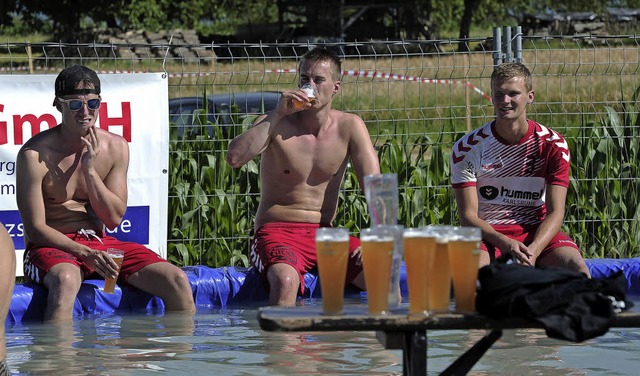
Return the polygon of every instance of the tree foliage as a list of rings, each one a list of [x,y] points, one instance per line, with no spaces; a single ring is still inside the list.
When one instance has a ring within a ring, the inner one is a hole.
[[[202,35],[220,34],[233,35],[238,25],[278,22],[281,14],[279,7],[288,1],[255,0],[250,2],[235,0],[195,0],[179,2],[171,0],[94,0],[90,2],[75,0],[42,1],[38,0],[0,0],[0,33],[15,33],[52,32],[56,40],[72,41],[81,37],[84,31],[99,27],[119,28],[123,31],[136,30],[158,31],[162,29],[183,28],[194,29]],[[478,0],[406,0],[404,11],[398,21],[421,30],[409,30],[401,35],[410,38],[428,29],[423,35],[440,37],[439,33],[453,34],[457,32],[460,38],[470,37],[471,29],[485,29],[489,27],[516,25],[523,14],[549,11],[564,12],[588,11],[605,15],[607,6],[623,7],[635,9],[640,7],[640,0],[611,0],[603,2],[586,2],[582,0],[565,0],[560,2],[549,0],[532,1],[528,0],[515,0],[508,3]],[[337,7],[350,1],[326,0],[317,0],[313,6]],[[301,23],[312,24],[310,12],[304,12],[309,7],[300,5],[298,15],[302,17]],[[370,30],[360,30],[365,34],[374,32]],[[359,17],[372,17],[365,12]],[[412,18],[412,22],[406,22],[408,17]]]
[[[0,32],[14,32],[27,33],[40,32],[44,23],[48,24],[56,39],[72,40],[86,30],[97,27],[119,28],[124,31],[137,30],[158,31],[162,29],[185,28],[208,32],[233,32],[234,26],[241,23],[260,22],[267,18],[277,18],[277,9],[271,0],[255,0],[251,2],[242,2],[234,0],[192,0],[185,2],[179,2],[168,0],[94,0],[90,2],[79,0],[62,0],[52,1],[30,0],[0,0]]]

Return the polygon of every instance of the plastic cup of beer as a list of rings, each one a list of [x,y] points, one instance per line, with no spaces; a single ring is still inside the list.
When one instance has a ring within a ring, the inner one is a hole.
[[[112,248],[108,248],[107,251],[108,255],[113,259],[118,266],[118,272],[114,278],[106,278],[105,281],[103,291],[106,293],[114,293],[115,286],[119,272],[120,267],[121,267],[124,256],[124,251],[118,249]]]
[[[409,298],[409,315],[427,316],[430,309],[429,294],[430,277],[433,273],[432,269],[436,246],[436,242],[435,233],[425,228],[408,228],[404,230],[403,239],[404,256],[406,269],[406,275]]]
[[[388,302],[391,277],[392,260],[394,249],[394,233],[396,230],[396,226],[377,226],[371,228],[363,229],[360,234],[365,282],[367,293],[368,313],[374,315],[382,315],[387,313],[388,309]]]
[[[303,85],[301,88],[306,94],[309,100],[309,102],[312,105],[316,104],[318,101],[316,97],[316,93],[314,89],[312,88],[310,84],[306,83],[308,84]]]
[[[449,246],[449,240],[455,227],[453,226],[427,226],[427,229],[435,232],[436,244],[436,248],[433,259],[432,273],[430,277],[429,292],[429,298],[431,311],[436,312],[448,312],[451,304],[451,269],[448,250]]]
[[[316,97],[316,94],[314,90],[311,86],[310,84],[306,84],[301,87],[301,88],[306,94],[308,98],[308,100],[304,102],[296,100],[293,101],[293,107],[297,110],[301,110],[307,107],[307,103],[310,103],[312,105],[316,104],[318,101]]]
[[[481,249],[481,229],[474,227],[459,227],[454,230],[454,235],[449,241],[449,258],[451,267],[455,306],[455,311],[459,313],[470,313],[475,312],[475,302],[479,264],[479,260]]]
[[[333,228],[323,227],[316,230],[316,248],[318,267],[322,297],[323,313],[329,315],[334,315],[342,313],[343,309],[344,292],[349,254],[349,233],[347,229],[341,228]]]

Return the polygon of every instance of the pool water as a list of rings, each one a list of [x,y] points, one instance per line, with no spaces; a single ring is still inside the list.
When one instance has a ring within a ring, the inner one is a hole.
[[[30,323],[7,327],[7,363],[13,375],[190,375],[402,375],[402,355],[400,350],[385,350],[372,332],[275,333],[262,331],[257,324],[257,307],[242,308],[201,310],[194,316],[178,314],[159,315],[137,314],[90,317],[62,324]],[[543,330],[506,330],[500,339],[473,368],[468,375],[631,375],[640,373],[640,329],[613,329],[605,335],[579,344],[547,338]],[[437,375],[485,334],[484,330],[428,331],[428,375]],[[319,303],[307,300],[307,306]]]

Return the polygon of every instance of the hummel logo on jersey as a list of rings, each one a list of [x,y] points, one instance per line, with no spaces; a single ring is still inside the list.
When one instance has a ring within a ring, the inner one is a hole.
[[[543,192],[531,191],[527,191],[512,189],[503,186],[499,188],[492,186],[484,186],[479,188],[479,193],[483,198],[488,200],[492,200],[498,197],[499,195],[504,198],[509,199],[534,200],[537,200],[541,198]]]
[[[497,197],[499,192],[498,188],[491,186],[484,186],[479,188],[479,192],[482,197],[488,200],[492,200],[496,198]]]

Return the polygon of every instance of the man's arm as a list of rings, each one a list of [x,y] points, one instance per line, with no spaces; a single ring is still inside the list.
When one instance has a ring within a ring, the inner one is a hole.
[[[127,176],[129,161],[129,148],[125,139],[115,135],[105,132],[100,135],[106,138],[101,142],[106,142],[106,147],[103,151],[113,158],[113,165],[104,180],[100,176],[94,167],[94,162],[100,151],[100,142],[95,127],[91,127],[89,134],[84,139],[86,146],[82,159],[82,169],[87,187],[87,192],[92,210],[108,229],[113,229],[119,225],[126,211],[128,198],[127,185]]]
[[[541,253],[551,240],[560,230],[564,219],[567,188],[563,186],[548,183],[546,191],[546,198],[545,202],[547,211],[545,218],[541,223],[536,232],[533,240],[528,248],[533,254],[535,259]]]
[[[369,132],[364,122],[360,117],[353,114],[344,114],[353,117],[353,121],[348,125],[353,132],[349,142],[349,156],[360,185],[361,190],[364,191],[364,175],[380,174],[380,166],[376,151],[373,146]],[[356,265],[361,265],[362,259],[361,247],[359,247],[349,256],[356,260]],[[358,286],[362,288],[364,286]]]
[[[502,252],[510,252],[518,259],[520,263],[531,266],[535,265],[535,261],[530,250],[522,243],[497,232],[485,221],[479,218],[478,213],[478,200],[476,186],[469,186],[460,188],[453,188],[460,221],[462,226],[469,226],[481,228],[483,240],[491,244],[497,248]]]
[[[306,107],[301,107],[297,108],[292,104],[296,101],[305,103],[310,106],[307,102],[307,95],[301,90],[296,90],[292,91],[284,91],[275,109],[257,118],[250,128],[232,140],[229,144],[226,160],[229,165],[234,168],[238,168],[242,166],[264,151],[269,144],[272,132],[280,121],[287,116],[296,112],[306,109]]]
[[[270,136],[274,128],[281,118],[274,110],[258,118],[249,129],[236,137],[229,143],[226,160],[229,165],[234,168],[239,168],[264,151],[268,145],[270,140]]]
[[[349,126],[353,132],[349,143],[349,155],[361,188],[364,190],[364,176],[374,174],[380,174],[380,167],[378,157],[373,145],[367,128],[363,120],[359,117],[352,114],[348,114],[354,118]]]

